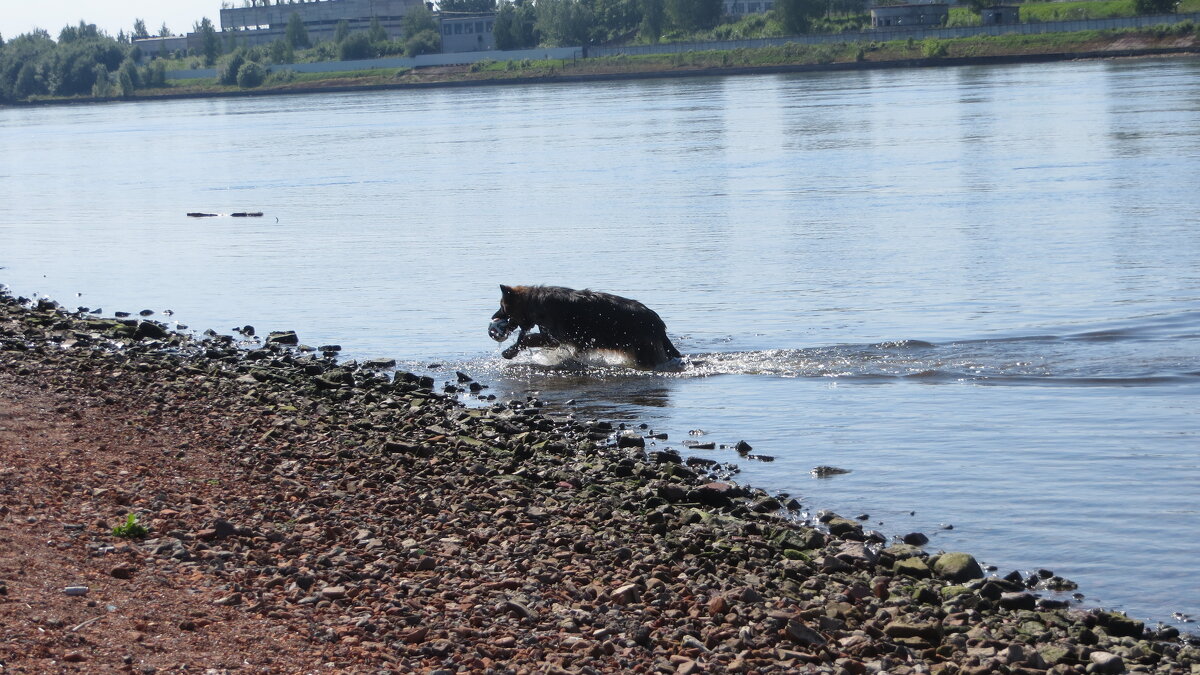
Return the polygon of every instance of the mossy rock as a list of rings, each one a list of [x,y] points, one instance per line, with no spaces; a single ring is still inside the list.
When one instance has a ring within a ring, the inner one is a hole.
[[[897,575],[901,575],[921,579],[932,577],[932,572],[924,560],[918,557],[910,557],[895,561],[893,568],[893,572]]]
[[[982,569],[974,557],[967,553],[953,552],[940,555],[934,563],[933,568],[938,577],[956,583],[960,583],[985,577]]]

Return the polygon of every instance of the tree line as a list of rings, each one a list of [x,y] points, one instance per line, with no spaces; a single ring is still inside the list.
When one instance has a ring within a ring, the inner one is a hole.
[[[95,25],[81,21],[78,25],[64,27],[55,41],[46,30],[35,30],[6,41],[0,35],[0,102],[16,102],[39,96],[88,96],[107,97],[132,95],[138,87],[164,86],[166,82],[165,63],[151,63],[143,66],[137,63],[138,54],[132,45],[130,37],[122,32],[118,39],[98,30]]]
[[[141,49],[132,40],[151,37],[143,20],[137,19],[130,34],[122,30],[115,38],[84,21],[63,28],[56,39],[40,28],[7,41],[0,35],[0,103],[13,103],[40,97],[65,97],[88,96],[104,98],[133,96],[138,88],[166,87],[166,62],[157,58],[143,64]],[[419,4],[402,19],[403,39],[391,40],[378,19],[373,19],[367,31],[351,31],[345,21],[339,23],[333,40],[313,42],[298,14],[292,12],[284,37],[268,45],[246,48],[243,36],[236,31],[219,32],[208,17],[193,24],[200,43],[195,55],[207,66],[216,66],[221,84],[255,87],[267,80],[270,65],[296,62],[298,52],[307,51],[307,60],[320,61],[361,59],[400,54],[411,56],[440,51],[441,37],[437,20],[423,4]],[[172,31],[164,23],[157,36],[169,37]]]

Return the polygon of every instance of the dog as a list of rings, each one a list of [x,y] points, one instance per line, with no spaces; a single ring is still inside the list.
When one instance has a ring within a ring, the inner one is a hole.
[[[650,369],[658,368],[681,355],[667,336],[665,325],[659,315],[638,301],[607,293],[554,286],[508,286],[501,284],[501,307],[493,316],[488,330],[490,338],[503,343],[516,329],[520,331],[516,342],[501,353],[505,359],[512,359],[523,349],[565,346],[577,353],[593,350],[608,350],[622,354],[639,368]],[[536,333],[528,332],[535,326],[540,330]]]

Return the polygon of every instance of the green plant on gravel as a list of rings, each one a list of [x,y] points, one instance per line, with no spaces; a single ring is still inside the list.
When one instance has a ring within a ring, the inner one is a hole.
[[[138,522],[136,514],[129,513],[124,523],[113,528],[112,532],[114,536],[126,538],[141,538],[146,536],[149,532],[147,528]]]

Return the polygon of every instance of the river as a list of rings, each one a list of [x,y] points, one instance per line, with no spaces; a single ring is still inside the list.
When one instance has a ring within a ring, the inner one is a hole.
[[[340,343],[345,359],[388,357],[445,382],[465,370],[501,399],[538,395],[551,409],[639,424],[669,436],[655,444],[740,465],[737,481],[796,496],[808,514],[829,508],[891,536],[920,531],[932,538],[928,550],[968,550],[1001,573],[1045,567],[1078,583],[1084,606],[1101,605],[1193,630],[1185,615],[1200,615],[1200,315],[1200,59],[1149,59],[1050,64],[146,102],[0,109],[0,280],[17,293],[112,312],[148,309],[193,329],[295,329],[306,344]],[[649,373],[560,363],[536,354],[505,362],[485,331],[502,283],[587,287],[637,298],[658,311],[686,360],[680,373]],[[742,459],[732,449],[689,450],[683,440],[747,442],[773,462]],[[190,212],[263,211],[263,218],[186,218]],[[820,480],[809,471],[822,464],[850,471]]]

